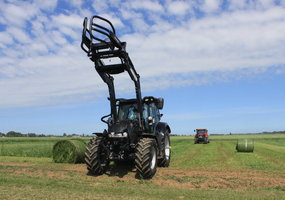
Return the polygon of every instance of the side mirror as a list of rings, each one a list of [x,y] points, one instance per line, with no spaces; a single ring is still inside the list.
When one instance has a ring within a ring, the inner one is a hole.
[[[193,131],[196,132],[196,130]]]
[[[158,109],[163,109],[164,103],[164,99],[162,98],[157,98],[157,100],[156,105]]]

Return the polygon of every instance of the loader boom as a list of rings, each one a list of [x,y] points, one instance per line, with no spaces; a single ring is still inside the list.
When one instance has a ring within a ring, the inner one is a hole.
[[[95,68],[98,73],[103,80],[108,86],[110,99],[111,112],[111,116],[113,123],[117,123],[117,119],[116,98],[114,86],[114,79],[113,75],[122,73],[126,71],[129,75],[135,86],[137,108],[139,113],[139,126],[143,131],[143,125],[142,121],[143,117],[142,112],[142,102],[140,82],[140,76],[136,71],[132,62],[126,50],[126,42],[122,42],[117,38],[116,33],[114,27],[110,21],[106,19],[99,16],[93,16],[89,22],[89,30],[87,26],[88,24],[88,20],[89,19],[85,18],[83,24],[83,29],[81,47],[87,54],[90,59],[95,63]],[[103,60],[106,59],[110,59],[112,58],[116,58],[120,61],[115,64],[105,64]],[[104,27],[96,22],[106,22],[104,23],[110,27],[108,28]],[[107,39],[102,39],[105,37]]]

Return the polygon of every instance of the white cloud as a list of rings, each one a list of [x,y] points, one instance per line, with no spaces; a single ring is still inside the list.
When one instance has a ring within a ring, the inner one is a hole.
[[[242,10],[259,9],[266,9],[271,8],[275,6],[276,1],[272,0],[260,0],[256,1],[238,0],[232,0],[228,2],[229,4],[229,9],[232,10]],[[281,2],[282,4],[282,1]]]
[[[121,6],[122,2],[121,0],[109,0],[109,5],[113,5],[111,6],[119,8]]]
[[[209,13],[217,11],[220,7],[221,1],[219,0],[204,0],[204,4],[202,6],[202,10],[207,13]]]
[[[98,0],[94,0],[92,4],[92,6],[98,13],[103,12],[104,12],[109,8],[108,3],[108,1],[106,0],[107,1]]]
[[[175,15],[180,15],[184,16],[189,8],[190,8],[190,5],[188,1],[187,3],[183,1],[173,1],[168,4],[168,12]]]
[[[51,11],[55,9],[57,5],[57,2],[59,1],[55,0],[50,0],[46,1],[34,1],[33,4],[34,7],[39,8],[45,10]],[[80,0],[75,0],[78,2],[76,3],[80,2]],[[74,0],[72,0],[71,3],[74,3]]]
[[[43,45],[45,44],[39,43],[34,43],[30,45],[30,51],[34,53],[32,54],[43,54],[41,55],[46,54],[44,55],[48,54],[48,50],[47,46]]]
[[[14,27],[10,27],[9,29],[8,27],[7,33],[11,34],[9,35],[11,36],[17,41],[23,43],[29,43],[31,40],[29,36],[26,32],[19,28]]]
[[[285,57],[281,54],[285,51],[284,44],[284,20],[285,14],[283,10],[275,9],[264,12],[257,11],[246,16],[246,13],[240,12],[232,14],[226,14],[221,17],[210,18],[210,17],[189,22],[189,27],[175,29],[164,33],[153,33],[146,37],[144,36],[130,35],[124,39],[129,42],[129,47],[137,66],[141,67],[140,71],[146,76],[151,76],[160,73],[170,74],[175,72],[182,73],[187,73],[196,71],[231,70],[248,67],[261,67],[281,64],[285,64]],[[159,66],[163,66],[163,73],[161,69]],[[249,19],[246,21],[242,20],[245,18]]]
[[[229,2],[229,6],[230,10],[235,10],[248,8],[249,6],[246,1],[247,0],[232,0],[230,1]]]
[[[76,30],[72,29],[68,27],[62,26],[63,27],[59,27],[60,32],[67,36],[68,36],[75,40],[78,40],[78,36],[80,32]]]
[[[82,4],[83,4],[82,0],[67,0],[66,2],[70,3],[72,5],[76,8],[81,8]]]
[[[246,73],[251,74],[264,72],[268,67],[279,66],[275,73],[283,73],[285,64],[285,8],[281,6],[272,6],[270,2],[260,3],[259,7],[255,4],[246,9],[247,4],[231,1],[229,10],[220,13],[220,1],[206,2],[200,8],[208,13],[216,13],[197,18],[187,16],[196,5],[189,5],[181,1],[169,1],[165,6],[156,1],[130,1],[120,4],[120,9],[110,13],[110,7],[100,1],[98,5],[102,3],[100,11],[102,16],[110,20],[116,27],[122,41],[126,41],[128,51],[142,80],[142,87],[144,91],[195,84],[204,84],[217,81],[229,81],[228,77],[235,79],[242,77]],[[50,15],[46,15],[41,5],[24,2],[22,7],[17,4],[5,4],[5,8],[19,12],[13,14],[12,25],[8,25],[0,34],[0,79],[1,97],[0,108],[22,106],[43,105],[85,100],[94,96],[107,95],[106,87],[93,68],[93,64],[80,48],[80,43],[82,23],[84,12],[90,18],[90,10],[79,9],[79,14],[54,13]],[[119,76],[115,83],[120,86],[117,93],[124,93],[133,92],[132,84],[127,76]],[[0,18],[7,20],[8,15],[0,2],[1,8]],[[47,6],[52,10],[57,5],[57,1],[53,1]],[[176,17],[170,17],[169,12],[180,17],[184,21],[177,21]],[[23,12],[33,4],[34,8],[31,12]],[[116,1],[113,7],[118,7],[120,2]],[[27,27],[27,19],[32,26]],[[11,44],[13,48],[4,48]],[[167,7],[172,4],[171,8]]]
[[[62,26],[66,26],[74,28],[80,28],[82,27],[82,23],[83,19],[78,15],[73,14],[69,15],[59,14],[61,15],[53,16],[52,15],[53,25],[54,25],[58,27]]]
[[[118,16],[115,16],[115,13],[111,14],[107,13],[103,13],[99,16],[101,16],[109,20],[110,22],[111,20],[111,22],[115,28],[116,29],[124,27],[124,25]]]
[[[136,18],[132,20],[133,29],[137,30],[137,32],[147,32],[149,30],[150,26],[141,18]]]
[[[259,2],[258,2],[262,7],[263,8],[268,8],[274,6],[274,2],[275,4],[274,0],[259,0]]]
[[[67,44],[67,41],[61,32],[57,31],[52,31],[51,33],[50,31],[51,37],[51,38],[53,41],[54,42],[58,45],[65,46],[63,45]]]
[[[0,43],[6,44],[10,44],[14,41],[13,40],[10,34],[6,32],[0,32]]]
[[[8,78],[0,79],[0,85],[2,94],[1,97],[1,103],[0,107],[7,106],[21,106],[42,105],[51,104],[68,101],[74,101],[73,97],[82,95],[84,96],[94,90],[99,91],[103,84],[100,82],[98,77],[94,82],[94,77],[98,76],[94,71],[91,63],[77,51],[78,52],[74,52],[73,57],[67,57],[67,55],[59,52],[59,55],[39,56],[31,58],[27,58],[20,63],[15,62],[7,59],[6,63],[9,63],[9,67],[5,67],[6,71],[6,75],[10,75]],[[18,72],[18,77],[13,77]],[[85,65],[90,67],[81,67]]]
[[[29,20],[34,17],[39,13],[39,9],[47,9],[49,10],[55,7],[57,1],[53,0],[49,0],[51,1],[45,1],[41,2],[39,1],[35,1],[35,3],[31,3],[27,1],[15,1],[13,5],[13,3],[0,3],[0,7],[1,15],[0,13],[1,18],[5,21],[5,24],[15,26],[23,27],[26,25],[26,21]]]
[[[134,1],[130,1],[129,0],[128,5],[130,9],[138,10],[136,9],[141,9],[154,12],[160,12],[164,11],[164,9],[162,5],[157,1],[146,0],[142,1],[138,0],[132,0]]]

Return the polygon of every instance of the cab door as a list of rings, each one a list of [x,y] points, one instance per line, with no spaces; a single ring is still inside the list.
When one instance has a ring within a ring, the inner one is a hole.
[[[159,111],[154,103],[151,103],[150,106],[150,115],[152,118],[152,126],[149,128],[151,128],[150,132],[154,133],[156,129],[156,127],[160,120],[160,115]]]

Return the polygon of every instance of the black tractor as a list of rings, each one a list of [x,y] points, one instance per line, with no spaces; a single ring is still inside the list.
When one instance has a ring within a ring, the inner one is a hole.
[[[94,133],[96,136],[90,140],[85,155],[85,159],[89,173],[95,175],[101,175],[107,171],[110,161],[133,161],[139,178],[148,179],[153,177],[156,172],[157,166],[164,167],[169,167],[171,153],[170,146],[170,128],[168,124],[160,121],[162,116],[159,111],[163,108],[164,102],[164,98],[156,98],[152,96],[141,98],[140,78],[126,50],[126,42],[121,42],[116,35],[114,27],[110,21],[99,16],[93,16],[88,23],[88,19],[84,18],[81,47],[87,54],[88,57],[94,62],[96,70],[102,79],[107,84],[109,91],[109,95],[108,100],[110,101],[111,113],[101,118],[101,121],[107,124],[108,128],[99,133]],[[114,75],[123,73],[127,72],[135,86],[136,98],[130,99],[116,98],[114,86]]]

